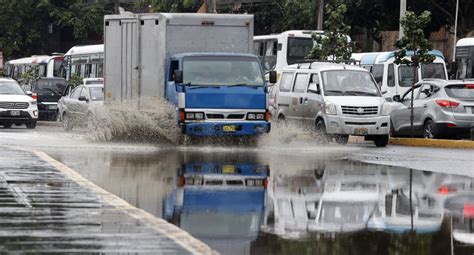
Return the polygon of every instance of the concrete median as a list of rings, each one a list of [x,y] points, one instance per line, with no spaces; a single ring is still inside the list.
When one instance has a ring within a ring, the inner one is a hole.
[[[413,138],[390,138],[390,144],[395,145],[413,146],[424,147],[450,148],[469,149],[474,149],[474,141],[466,140],[453,140],[435,139]]]

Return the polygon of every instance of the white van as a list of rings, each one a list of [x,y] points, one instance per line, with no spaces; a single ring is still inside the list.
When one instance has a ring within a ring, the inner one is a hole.
[[[349,135],[363,136],[368,140],[373,140],[376,146],[383,147],[388,144],[390,126],[389,107],[386,103],[378,86],[369,71],[363,68],[352,65],[313,62],[315,63],[291,65],[282,70],[282,75],[277,87],[276,98],[277,109],[275,117],[279,121],[289,121],[312,128],[323,140],[335,138],[338,143],[343,144],[347,143]]]
[[[360,64],[369,69],[383,92],[388,92],[385,96],[386,98],[390,98],[394,95],[403,95],[412,86],[413,82],[417,82],[422,79],[432,78],[441,79],[448,79],[447,68],[446,69],[445,59],[442,53],[437,50],[432,50],[427,53],[435,56],[434,62],[429,64],[423,64],[418,69],[414,78],[412,67],[404,65],[398,65],[394,63],[395,59],[395,52],[366,53],[368,54],[366,59],[363,57]],[[407,58],[409,59],[413,56],[413,52],[407,52]]]

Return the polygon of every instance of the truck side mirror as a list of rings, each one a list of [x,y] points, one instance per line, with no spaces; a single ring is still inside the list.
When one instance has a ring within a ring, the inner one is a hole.
[[[180,70],[175,70],[173,76],[174,82],[177,83],[182,83],[183,81],[183,72]]]
[[[270,71],[269,74],[269,83],[274,84],[277,82],[277,72],[275,71]]]
[[[396,95],[394,96],[393,97],[393,101],[396,102],[401,102],[401,99],[400,95]]]

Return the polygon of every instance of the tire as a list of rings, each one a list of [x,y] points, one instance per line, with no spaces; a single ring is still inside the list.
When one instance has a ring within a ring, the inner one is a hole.
[[[62,117],[63,122],[63,126],[66,132],[67,131],[72,131],[73,127],[70,117],[65,113],[64,113]]]
[[[377,147],[386,147],[389,141],[389,135],[379,135],[374,137],[374,143],[376,146]]]
[[[12,123],[6,123],[2,125],[4,126],[3,127],[6,129],[8,129],[12,127]]]
[[[318,138],[318,141],[323,144],[325,144],[329,143],[329,136],[327,135],[326,128],[324,121],[325,120],[319,119],[316,121],[315,128],[315,132]]]
[[[35,121],[30,122],[26,123],[26,128],[29,129],[35,129],[37,124],[37,122]]]
[[[336,135],[335,138],[336,143],[341,144],[339,145],[344,145],[348,143],[349,135]]]
[[[423,137],[427,139],[434,139],[438,138],[438,134],[436,133],[434,128],[434,124],[432,120],[428,119],[429,120],[426,120],[424,125],[423,128]]]

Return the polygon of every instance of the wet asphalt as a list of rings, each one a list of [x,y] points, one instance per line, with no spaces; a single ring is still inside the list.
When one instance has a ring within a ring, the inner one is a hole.
[[[89,139],[85,130],[65,134],[60,127],[47,123],[32,131],[20,129],[0,130],[2,145],[17,148],[32,148],[44,151],[104,189],[122,198],[131,204],[180,227],[222,254],[472,254],[474,250],[473,218],[474,214],[474,160],[472,150],[413,148],[395,146],[379,149],[368,143],[321,146],[304,138],[287,144],[281,144],[270,139],[255,148],[224,146],[178,146],[150,144],[99,143]]]

